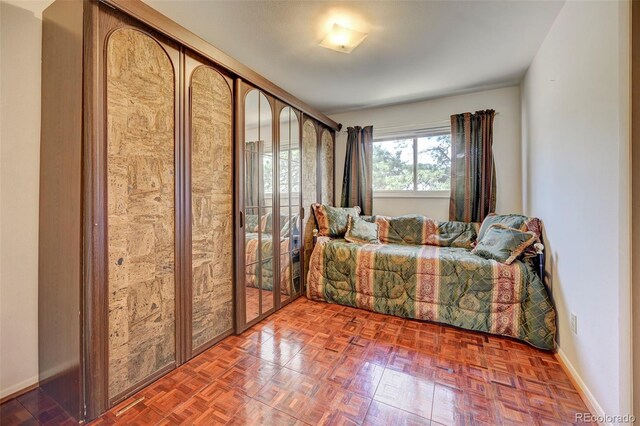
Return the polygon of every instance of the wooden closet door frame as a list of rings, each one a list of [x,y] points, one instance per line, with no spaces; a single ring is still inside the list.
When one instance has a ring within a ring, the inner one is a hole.
[[[100,73],[104,63],[98,29],[100,10],[98,1],[84,3],[83,29],[84,33],[83,48],[83,120],[84,124],[82,139],[83,196],[82,207],[83,244],[82,297],[81,324],[82,328],[81,339],[82,369],[81,400],[83,420],[94,419],[109,408],[107,371],[108,367],[107,347],[108,326],[107,288],[105,278],[105,263],[102,251],[105,244],[104,233],[106,210],[103,202],[105,189],[100,178],[104,173],[103,166],[104,139],[101,98]]]
[[[184,362],[183,353],[179,343],[184,339],[179,311],[184,302],[182,279],[184,272],[183,238],[184,202],[183,143],[181,130],[184,104],[180,101],[183,61],[179,45],[127,15],[96,1],[89,2],[85,16],[85,75],[84,110],[85,128],[83,132],[83,219],[85,242],[83,257],[83,299],[85,303],[83,318],[83,393],[86,419],[94,418]],[[108,388],[109,355],[108,238],[107,207],[107,151],[106,46],[111,33],[124,27],[139,31],[155,40],[166,53],[174,68],[174,187],[174,202],[175,218],[174,229],[175,341],[175,362],[160,370],[111,399]]]
[[[244,138],[245,132],[245,100],[248,93],[253,90],[257,90],[259,94],[263,94],[269,102],[272,114],[272,135],[273,147],[275,151],[278,142],[276,130],[278,126],[276,120],[276,99],[258,87],[237,77],[235,87],[235,159],[236,163],[235,184],[235,212],[238,216],[235,229],[236,239],[236,295],[235,300],[236,334],[239,334],[261,321],[273,313],[277,311],[275,295],[273,307],[250,321],[246,322],[246,310],[245,275],[246,271],[245,258],[245,189],[245,142]],[[279,278],[279,261],[276,257],[276,248],[272,255],[274,274],[273,292],[280,292]],[[273,190],[272,210],[274,219],[273,227],[279,226],[279,216],[274,213],[279,210],[279,191]],[[279,168],[274,162],[273,173],[274,179]],[[260,307],[262,311],[262,290],[260,286]]]
[[[106,243],[106,187],[103,180],[106,168],[104,84],[105,74],[104,38],[100,28],[105,15],[116,16],[122,21],[141,28],[155,38],[166,37],[199,53],[230,73],[236,78],[233,92],[235,98],[234,159],[238,159],[238,129],[242,130],[242,106],[238,101],[241,84],[241,77],[252,81],[267,94],[288,100],[297,108],[309,113],[300,115],[301,149],[304,118],[315,116],[336,130],[342,126],[305,104],[242,64],[217,49],[139,0],[87,0],[81,3],[83,8],[83,22],[82,37],[83,41],[82,148],[82,255],[80,325],[80,367],[82,371],[81,395],[82,417],[86,420],[92,420],[111,407],[108,395],[108,302]],[[244,181],[236,166],[235,174],[234,205],[235,255],[238,260],[238,224],[239,201],[238,190],[244,188]],[[242,270],[236,262],[235,278],[236,288],[233,294],[238,295],[238,273]],[[176,220],[176,226],[182,224],[179,228],[184,229],[184,212],[180,212],[180,220]],[[184,111],[179,110],[175,129],[181,128],[179,118],[184,117]],[[176,348],[176,357],[186,357],[184,349]],[[181,65],[175,70],[180,82],[183,69]],[[306,277],[302,274],[302,291],[304,291]],[[176,90],[182,90],[182,84],[177,84]],[[176,139],[176,145],[182,146],[180,139]],[[234,306],[241,306],[236,298]],[[303,211],[304,215],[313,214],[309,211]],[[305,268],[303,255],[301,268]],[[236,329],[238,313],[236,309]],[[177,202],[176,207],[184,204]]]
[[[235,238],[232,238],[232,257],[234,273],[232,277],[233,312],[232,317],[232,328],[221,335],[195,348],[193,347],[192,324],[193,281],[192,270],[192,204],[191,193],[192,171],[192,127],[191,115],[192,101],[191,80],[194,72],[201,67],[209,68],[220,74],[227,83],[231,97],[231,108],[232,124],[231,134],[232,154],[232,165],[234,169],[231,175],[234,180],[232,194],[233,198],[232,205],[232,212],[236,211],[235,206],[237,195],[235,188],[235,175],[237,167],[234,162],[236,147],[234,141],[235,98],[233,78],[206,59],[197,54],[184,48],[184,74],[182,91],[185,95],[181,97],[185,103],[183,120],[184,160],[183,170],[184,174],[184,200],[185,212],[183,248],[185,263],[183,281],[185,289],[184,296],[184,303],[181,307],[184,316],[182,333],[185,338],[183,344],[183,356],[185,360],[189,360],[208,349],[234,332],[236,319],[235,312],[236,308],[235,297],[236,278],[235,274],[237,257]],[[232,225],[235,230],[237,218],[233,213]]]

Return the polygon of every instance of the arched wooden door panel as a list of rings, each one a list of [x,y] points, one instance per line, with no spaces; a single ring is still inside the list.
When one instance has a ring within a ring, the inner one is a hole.
[[[322,132],[320,143],[321,187],[321,198],[323,204],[335,205],[334,165],[334,141],[333,132],[332,132],[325,128]]]
[[[317,165],[318,161],[318,133],[315,125],[312,120],[308,119],[304,121],[302,135],[302,195],[304,214],[303,224],[304,236],[304,278],[307,274],[310,256],[313,249],[313,230],[315,226],[311,204],[318,202],[318,169]]]
[[[191,74],[189,86],[190,92],[189,130],[190,186],[186,193],[191,195],[190,208],[191,228],[190,237],[191,271],[190,302],[191,328],[190,355],[200,352],[233,331],[233,198],[232,93],[227,79],[211,66],[198,65]],[[194,59],[187,57],[187,64],[196,63]]]
[[[176,272],[175,127],[175,76],[172,62],[164,49],[154,38],[134,28],[119,28],[108,37],[106,48],[106,136],[108,284],[108,391],[110,400],[118,400],[132,389],[176,364]]]

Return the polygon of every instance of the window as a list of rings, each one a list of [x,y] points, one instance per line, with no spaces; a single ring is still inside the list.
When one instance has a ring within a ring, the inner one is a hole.
[[[395,196],[448,197],[450,188],[451,158],[451,143],[450,130],[441,128],[428,130],[410,137],[394,137],[377,140],[373,142],[373,185],[374,195],[378,197]]]

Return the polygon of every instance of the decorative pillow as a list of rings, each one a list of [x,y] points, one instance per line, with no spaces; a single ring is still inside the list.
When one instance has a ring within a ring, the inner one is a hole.
[[[351,215],[355,217],[359,217],[360,211],[360,207],[343,208],[314,203],[312,206],[318,227],[318,236],[328,236],[334,238],[342,238],[345,234],[347,230],[348,220],[348,216]]]
[[[478,240],[479,242],[492,224],[501,224],[511,228],[526,232],[529,231],[534,232],[538,238],[541,238],[541,224],[540,219],[517,214],[498,215],[494,213],[490,213],[483,221],[478,234]]]
[[[376,216],[368,215],[360,215],[359,217],[364,220],[371,223],[375,223],[376,221]]]
[[[345,239],[350,242],[364,244],[380,244],[378,237],[378,224],[370,222],[361,218],[356,216],[348,215],[348,223],[347,230],[345,234]]]
[[[405,215],[393,217],[381,216],[376,216],[376,222],[379,226],[379,238],[382,243],[416,245],[429,244],[428,239],[436,233],[438,226],[437,220],[419,215]]]
[[[245,227],[248,233],[249,232],[257,232],[259,221],[260,223],[259,216],[256,214],[248,214],[244,217],[246,217],[246,222]]]
[[[260,228],[263,233],[272,233],[273,223],[273,216],[272,212],[267,213],[261,216],[260,224]]]
[[[534,232],[526,231],[521,231],[498,223],[490,226],[482,238],[478,242],[472,252],[472,253],[484,258],[496,260],[501,263],[510,264],[530,246],[536,242],[538,238]]]
[[[374,216],[373,220],[379,225],[379,238],[382,243],[413,245],[430,245],[444,247],[458,247],[471,249],[476,241],[479,223],[449,222],[440,222],[428,217],[419,215],[405,215],[396,217]],[[367,216],[359,216],[362,218],[369,221]]]

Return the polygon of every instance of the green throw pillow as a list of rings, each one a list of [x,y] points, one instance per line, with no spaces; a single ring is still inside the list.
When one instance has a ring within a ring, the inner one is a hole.
[[[478,235],[478,241],[482,240],[484,235],[492,224],[500,224],[522,231],[532,231],[536,233],[538,237],[540,237],[538,227],[539,229],[538,219],[518,214],[513,214],[499,215],[492,213],[487,216],[482,223]]]
[[[372,223],[359,217],[348,215],[348,224],[345,239],[350,242],[364,244],[379,244],[380,242],[378,236],[378,223]]]
[[[500,224],[492,224],[486,231],[482,238],[478,242],[472,253],[484,258],[496,260],[501,263],[510,264],[538,239],[534,232],[527,232],[516,229]]]
[[[351,215],[359,218],[360,208],[358,207],[343,208],[314,203],[312,206],[318,227],[318,232],[319,236],[326,236],[334,238],[342,238],[345,234],[347,230],[348,220],[348,216]]]

